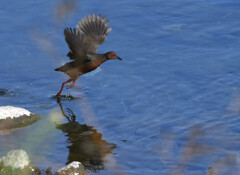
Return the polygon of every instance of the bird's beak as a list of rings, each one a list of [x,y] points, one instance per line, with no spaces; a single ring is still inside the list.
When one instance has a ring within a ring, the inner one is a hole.
[[[118,59],[122,61],[122,58],[121,58],[117,56],[117,60]]]

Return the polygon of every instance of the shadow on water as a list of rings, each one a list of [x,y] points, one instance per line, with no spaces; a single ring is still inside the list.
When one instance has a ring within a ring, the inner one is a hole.
[[[6,91],[4,89],[0,89],[0,96],[2,96],[6,94]]]
[[[68,100],[81,99],[81,97],[77,97],[73,96],[70,94],[65,94],[67,95],[61,94],[60,96],[52,95],[50,97],[57,100],[57,103],[60,103],[62,99],[63,100]]]
[[[0,89],[0,96],[14,96],[15,95],[13,90],[11,89]]]
[[[92,127],[85,124],[80,124],[80,123],[76,121],[76,116],[72,110],[68,108],[66,108],[67,114],[65,112],[62,106],[61,100],[59,99],[58,98],[58,103],[62,112],[63,116],[67,118],[68,122],[64,124],[58,124],[57,123],[56,128],[61,130],[62,132],[66,133],[68,146],[67,147],[69,151],[68,159],[66,163],[67,164],[72,162],[73,161],[80,161],[85,167],[85,168],[95,172],[99,170],[101,170],[105,169],[104,164],[104,158],[109,154],[113,154],[112,150],[117,147],[117,145],[112,143],[108,143],[108,142],[102,139],[102,134]]]

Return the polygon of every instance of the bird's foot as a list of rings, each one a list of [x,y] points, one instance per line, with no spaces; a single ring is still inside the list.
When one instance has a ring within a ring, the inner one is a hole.
[[[62,94],[58,93],[54,96],[58,98],[59,96],[60,98],[60,95]]]
[[[67,89],[71,89],[73,86],[74,85],[71,85],[67,86]]]
[[[67,86],[67,89],[71,89],[75,84],[75,80],[71,85]]]

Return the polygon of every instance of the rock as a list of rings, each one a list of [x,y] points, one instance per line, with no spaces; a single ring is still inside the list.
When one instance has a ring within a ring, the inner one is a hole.
[[[9,106],[1,106],[0,109],[0,130],[4,130],[9,129],[19,128],[27,126],[35,122],[41,118],[39,115],[32,113],[29,111],[25,109],[17,107]]]
[[[208,167],[208,175],[216,175],[215,171],[213,167]]]
[[[46,174],[47,175],[52,175],[52,168],[50,167],[48,168],[47,168],[45,172]]]
[[[85,175],[87,174],[87,170],[86,172],[85,169],[83,165],[79,162],[78,161],[74,161],[72,162],[59,170],[54,174],[57,175],[77,175],[75,174],[80,175]]]
[[[9,152],[8,152],[6,156],[2,156],[4,157],[0,158],[0,162],[3,163],[3,166],[10,166],[14,169],[18,168],[22,169],[30,163],[29,158],[27,154],[24,150],[14,150]]]
[[[8,174],[15,175],[23,175],[36,174],[35,171],[35,169],[30,165],[30,161],[28,156],[26,152],[23,150],[13,150],[9,152],[6,155],[1,158],[0,159],[0,174],[3,175],[10,175]]]

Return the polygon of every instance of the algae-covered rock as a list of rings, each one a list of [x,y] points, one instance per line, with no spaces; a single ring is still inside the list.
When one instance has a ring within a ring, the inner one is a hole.
[[[30,163],[29,158],[27,154],[24,150],[14,150],[9,152],[8,152],[6,156],[2,156],[4,157],[0,158],[0,162],[4,165],[2,166],[10,166],[14,169],[18,168],[22,169]]]
[[[23,175],[38,174],[35,172],[35,168],[32,168],[29,158],[26,152],[25,151],[20,149],[21,150],[13,150],[9,152],[4,156],[0,158],[0,174],[3,175]]]

